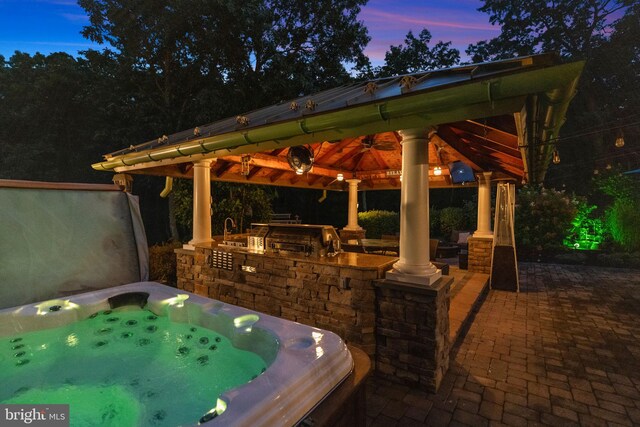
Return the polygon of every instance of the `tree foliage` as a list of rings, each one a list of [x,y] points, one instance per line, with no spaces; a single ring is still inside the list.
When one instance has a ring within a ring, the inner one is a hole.
[[[637,178],[632,175],[622,174],[614,170],[610,173],[602,176],[595,180],[595,188],[610,198],[607,209],[604,215],[606,225],[613,241],[622,247],[625,251],[636,251],[640,250],[640,211],[637,210],[640,205],[640,188]]]
[[[634,122],[634,117],[640,113],[640,93],[635,83],[640,77],[640,4],[635,0],[568,0],[564,1],[532,0],[521,1],[509,0],[484,0],[480,10],[488,14],[490,22],[502,28],[499,37],[470,45],[466,51],[474,63],[542,52],[555,51],[568,60],[586,60],[586,65],[579,83],[578,92],[569,109],[563,135],[588,133],[584,137],[567,139],[558,144],[563,160],[559,166],[551,165],[547,178],[548,182],[565,182],[582,194],[587,194],[592,171],[597,167],[597,159],[613,156],[613,141],[616,135],[616,129]]]
[[[399,232],[400,228],[400,218],[398,212],[379,210],[369,210],[371,211],[359,212],[358,215],[358,222],[361,227],[365,229],[368,238],[380,238],[384,234],[393,235]]]
[[[428,47],[433,35],[425,28],[419,34],[417,38],[410,30],[404,39],[404,45],[391,46],[385,55],[385,64],[375,69],[372,73],[378,77],[385,77],[410,73],[421,71],[450,67],[458,63],[460,59],[460,54],[458,50],[450,47],[452,42],[439,41],[432,47]]]
[[[76,58],[64,53],[56,53],[46,56],[40,54],[32,55],[16,52],[8,61],[0,56],[0,178],[23,179],[34,179],[57,181],[73,180],[97,181],[101,177],[89,176],[90,165],[101,148],[95,143],[94,132],[98,121],[95,112],[101,102],[94,97],[97,88],[90,68],[85,60]]]
[[[488,14],[490,23],[501,27],[501,34],[492,40],[471,44],[467,52],[475,62],[500,59],[540,52],[556,51],[565,57],[578,58],[592,58],[592,52],[606,41],[614,25],[613,14],[633,4],[635,0],[595,0],[591,1],[577,0],[527,0],[523,1],[509,0],[484,0],[484,5],[478,9]]]
[[[90,24],[84,28],[83,35],[93,41],[107,46],[102,52],[88,51],[84,53],[100,71],[109,70],[105,78],[115,77],[113,88],[122,101],[113,100],[120,112],[129,111],[128,118],[135,117],[136,131],[129,134],[130,140],[120,146],[126,146],[277,102],[345,82],[350,78],[345,64],[363,65],[368,61],[362,51],[369,39],[366,28],[356,19],[364,0],[324,0],[308,3],[291,0],[250,0],[243,2],[228,0],[142,0],[133,2],[128,0],[79,0],[80,5],[88,12]],[[169,200],[169,214],[172,219],[182,202],[172,193]],[[177,227],[171,227],[171,234],[174,239],[179,239]]]
[[[121,74],[136,82],[137,96],[142,96],[166,132],[173,132],[198,124],[259,107],[343,82],[349,78],[345,63],[363,64],[367,61],[362,51],[369,39],[366,28],[356,19],[364,0],[325,0],[308,3],[291,0],[250,0],[243,2],[227,0],[146,0],[134,2],[126,0],[79,0],[89,15],[91,24],[82,31],[90,40],[110,46],[104,53],[113,57],[121,67]]]
[[[516,244],[539,251],[546,250],[555,250],[561,248],[565,237],[572,228],[572,221],[576,215],[579,201],[560,191],[538,187],[525,186],[518,192],[514,219]]]
[[[235,233],[243,233],[254,222],[262,223],[269,222],[270,217],[273,212],[271,202],[274,196],[272,190],[268,187],[256,185],[245,185],[220,182],[216,182],[212,187],[212,235],[222,235],[224,230],[224,222],[227,217],[232,218],[236,224]],[[192,182],[188,180],[177,180],[174,185],[174,191],[179,195],[177,199],[176,216],[182,231],[186,237],[191,233],[192,228],[193,208],[192,198],[193,194]]]

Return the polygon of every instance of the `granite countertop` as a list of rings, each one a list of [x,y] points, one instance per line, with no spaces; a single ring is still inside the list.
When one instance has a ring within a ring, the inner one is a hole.
[[[225,245],[220,245],[216,242],[209,242],[211,243],[196,244],[196,248],[213,249],[229,252],[249,254],[271,258],[284,258],[318,264],[330,265],[340,267],[349,267],[359,269],[376,269],[388,267],[397,261],[397,257],[373,254],[344,252],[332,257],[322,257],[318,258],[301,255],[289,254],[284,255],[280,254],[264,254],[251,251],[245,247],[237,247]],[[182,249],[176,249],[176,253],[192,253],[193,251]]]

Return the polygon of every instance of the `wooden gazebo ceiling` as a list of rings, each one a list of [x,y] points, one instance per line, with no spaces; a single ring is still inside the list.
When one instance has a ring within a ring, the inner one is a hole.
[[[386,132],[377,134],[309,144],[315,155],[312,171],[299,176],[288,165],[287,156],[289,148],[285,147],[247,155],[234,155],[218,157],[211,167],[212,180],[333,190],[347,190],[347,182],[335,179],[338,173],[342,173],[345,179],[356,178],[361,180],[360,189],[400,189],[401,153],[401,136],[396,132]],[[521,181],[523,177],[523,165],[513,116],[503,116],[479,121],[468,120],[438,126],[429,146],[430,186],[436,188],[453,187],[447,165],[458,160],[468,164],[475,172],[492,171],[494,179],[511,179]],[[143,173],[153,172],[157,175],[192,178],[192,169],[189,163],[146,169]],[[242,163],[244,156],[248,157],[249,167],[244,175]],[[434,175],[435,166],[441,166],[442,174],[438,176]]]

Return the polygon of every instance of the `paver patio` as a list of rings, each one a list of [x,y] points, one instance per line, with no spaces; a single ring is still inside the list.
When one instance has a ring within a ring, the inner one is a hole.
[[[368,425],[377,426],[463,425],[476,426],[497,425],[526,426],[538,425],[627,426],[640,425],[640,271],[636,270],[548,264],[520,263],[521,293],[490,290],[467,332],[453,348],[451,366],[437,394],[429,394],[375,378],[369,379],[367,402]]]

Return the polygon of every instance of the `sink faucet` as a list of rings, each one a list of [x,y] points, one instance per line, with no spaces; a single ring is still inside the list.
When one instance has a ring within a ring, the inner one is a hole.
[[[227,237],[232,229],[236,228],[236,224],[234,220],[232,218],[228,217],[227,217],[224,222],[223,240],[227,240]],[[227,221],[230,221],[231,223],[231,229],[228,229],[227,226]]]

